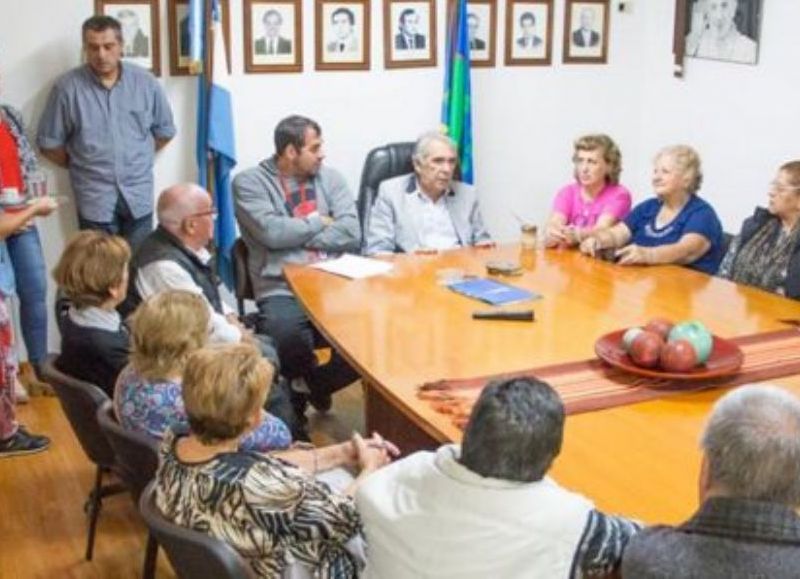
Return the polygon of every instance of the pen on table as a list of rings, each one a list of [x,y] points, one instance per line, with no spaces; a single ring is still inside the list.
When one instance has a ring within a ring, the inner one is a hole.
[[[507,310],[505,311],[474,311],[472,314],[472,318],[478,320],[494,320],[517,321],[534,322],[534,310],[525,310],[511,311]]]

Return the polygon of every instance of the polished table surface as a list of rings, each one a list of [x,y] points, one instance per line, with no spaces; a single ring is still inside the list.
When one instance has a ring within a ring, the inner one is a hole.
[[[387,257],[395,266],[390,274],[352,281],[307,267],[287,266],[286,277],[314,323],[357,369],[367,385],[399,411],[404,418],[438,441],[460,440],[461,432],[416,395],[416,386],[432,380],[472,377],[592,358],[595,339],[608,331],[644,323],[656,315],[673,320],[700,319],[717,335],[728,337],[786,328],[778,319],[800,317],[800,303],[676,266],[624,267],[603,262],[566,250],[520,251],[516,245],[484,249],[469,248],[432,255],[399,255]],[[697,506],[696,489],[700,462],[699,437],[712,403],[725,391],[721,390],[682,394],[655,401],[568,416],[562,452],[550,473],[562,484],[592,498],[601,509],[639,518],[649,523],[675,523],[689,516]],[[519,261],[525,273],[506,281],[542,294],[543,298],[507,309],[535,308],[535,323],[471,320],[471,312],[491,307],[456,294],[437,283],[445,269],[456,268],[467,274],[485,275],[484,262],[497,259]],[[800,394],[800,375],[774,381]]]

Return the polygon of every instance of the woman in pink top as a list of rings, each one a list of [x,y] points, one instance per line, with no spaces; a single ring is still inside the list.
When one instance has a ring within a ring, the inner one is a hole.
[[[627,216],[631,208],[631,194],[625,187],[619,184],[619,176],[622,170],[620,150],[611,138],[603,134],[581,136],[575,143],[573,161],[575,168],[575,182],[565,186],[557,194],[554,201],[552,214],[548,222],[545,242],[547,247],[561,246],[568,247],[576,246],[586,237],[597,230],[609,227]]]

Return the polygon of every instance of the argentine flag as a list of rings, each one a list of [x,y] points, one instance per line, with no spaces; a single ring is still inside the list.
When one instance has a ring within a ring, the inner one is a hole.
[[[236,238],[236,232],[230,184],[230,174],[236,163],[235,141],[233,126],[231,85],[226,55],[220,0],[204,0],[211,3],[210,35],[203,35],[211,41],[211,64],[203,69],[198,81],[197,159],[199,172],[199,183],[208,189],[208,180],[213,179],[212,188],[218,216],[215,226],[215,239],[218,271],[221,278],[228,288],[233,288],[233,273],[232,248]]]

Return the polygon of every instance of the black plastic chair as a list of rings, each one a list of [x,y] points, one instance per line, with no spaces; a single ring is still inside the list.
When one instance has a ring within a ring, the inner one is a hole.
[[[107,400],[97,411],[97,419],[116,456],[117,472],[129,488],[136,504],[144,489],[154,477],[158,464],[158,442],[152,437],[123,428],[116,419],[111,401]]]
[[[128,430],[121,426],[115,417],[112,403],[109,399],[97,411],[97,419],[99,424],[115,453],[118,473],[129,489],[135,504],[138,505],[141,494],[154,477],[158,466],[158,445],[154,439],[146,435]],[[155,570],[158,545],[153,535],[149,533],[143,567],[143,579],[152,579],[155,575]]]
[[[393,177],[413,172],[413,165],[412,156],[415,144],[411,142],[401,142],[388,144],[374,149],[367,155],[362,172],[357,203],[358,214],[362,232],[361,245],[362,251],[365,244],[366,235],[369,225],[369,216],[376,197],[380,183],[385,180]]]
[[[59,400],[63,410],[87,458],[96,465],[95,483],[84,506],[90,518],[85,557],[87,561],[92,559],[97,522],[102,506],[102,501],[105,497],[125,491],[126,487],[120,484],[103,484],[104,475],[112,471],[117,472],[115,453],[101,429],[97,419],[97,412],[102,404],[109,401],[108,396],[97,386],[74,378],[59,371],[54,364],[54,357],[50,356],[45,362],[42,368],[43,377],[53,388]]]
[[[176,525],[165,518],[155,504],[154,483],[151,483],[142,494],[139,505],[140,511],[150,530],[166,553],[174,570],[180,579],[203,579],[211,577],[218,579],[247,579],[255,577],[248,565],[232,547],[222,541],[203,533]]]
[[[245,300],[255,300],[254,292],[248,269],[248,248],[244,241],[240,236],[235,242],[232,249],[233,262],[234,292],[237,302],[238,312],[240,317],[245,316]]]

